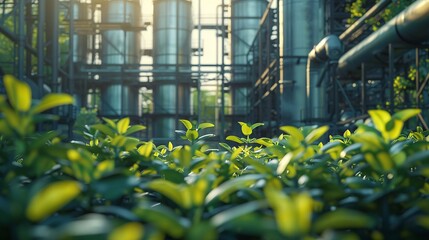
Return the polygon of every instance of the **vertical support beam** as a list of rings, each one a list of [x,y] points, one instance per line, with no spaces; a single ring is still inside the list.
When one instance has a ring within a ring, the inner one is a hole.
[[[25,45],[25,16],[25,2],[24,0],[20,0],[19,2],[18,0],[18,65],[17,63],[18,71],[18,79],[23,80],[24,78],[24,69],[25,55],[24,51]]]
[[[179,0],[176,0],[176,24],[175,28],[176,38],[176,47],[175,58],[176,56],[175,65],[175,79],[176,89],[175,116],[175,129],[179,129],[179,125],[178,121],[179,117],[179,105],[180,101],[179,99],[181,83],[180,74],[180,70],[178,65],[179,63],[179,25],[180,27],[179,20],[180,20],[179,13],[180,13],[179,8]],[[177,134],[174,135],[175,141],[177,138]]]
[[[39,0],[38,3],[38,15],[37,36],[37,76],[38,81],[37,82],[38,88],[40,92],[40,97],[44,96],[43,95],[43,91],[44,71],[44,67],[45,51],[44,53],[45,45],[45,40],[44,36],[45,28],[45,0]]]
[[[225,125],[225,88],[224,90],[225,84],[225,58],[224,60],[225,47],[225,0],[222,0],[221,15],[221,50],[221,72],[220,70],[221,76],[221,101],[220,118],[221,124],[220,139],[224,139]]]
[[[389,75],[388,80],[389,98],[389,103],[390,101],[389,109],[391,114],[395,113],[394,112],[394,70],[394,58],[393,45],[391,44],[390,43],[388,47],[389,55]]]
[[[50,39],[47,39],[50,43],[51,52],[50,50],[51,66],[52,70],[51,74],[52,82],[52,92],[59,92],[58,74],[59,68],[59,46],[58,42],[59,34],[59,7],[58,0],[49,0],[48,5],[51,12],[51,16],[50,14],[51,19],[45,19],[51,23],[51,29],[45,29],[51,32]]]
[[[362,63],[361,66],[361,106],[362,104],[361,108],[362,114],[365,114],[367,112],[366,89],[366,74],[365,63]]]
[[[75,16],[74,9],[74,0],[69,0],[69,55],[70,53],[69,58],[68,73],[69,71],[68,78],[68,84],[69,92],[72,96],[74,93],[74,83],[75,85],[74,78],[74,56],[73,54],[75,53],[74,48],[75,45],[74,40],[74,20],[75,22],[74,14]],[[74,115],[73,113],[74,107],[73,105],[69,105],[68,108],[68,136],[71,140],[73,136]]]
[[[26,43],[24,43],[28,46],[33,47],[33,23],[32,6],[32,2],[27,0],[26,5],[25,13],[26,23],[26,34],[25,39],[26,37]],[[33,54],[27,53],[25,57],[26,57],[25,71],[26,71],[25,75],[27,76],[31,76],[32,66],[32,55]]]
[[[198,0],[198,70],[197,89],[198,108],[197,111],[197,122],[200,123],[201,121],[202,107],[202,103],[201,84],[201,61],[202,47],[201,43],[202,37],[201,14],[201,9],[202,11],[201,4],[201,0]]]

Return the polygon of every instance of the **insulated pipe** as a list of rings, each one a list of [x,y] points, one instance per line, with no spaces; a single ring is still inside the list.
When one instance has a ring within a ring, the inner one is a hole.
[[[339,38],[342,42],[348,40],[354,32],[358,29],[364,24],[366,20],[374,16],[387,7],[392,1],[393,0],[382,0],[375,5],[370,9],[360,18],[355,22],[340,35]]]
[[[324,119],[327,113],[325,101],[326,101],[326,91],[325,87],[317,86],[317,81],[311,78],[312,72],[312,63],[319,65],[318,63],[322,63],[328,61],[338,61],[338,60],[343,52],[343,45],[338,36],[334,35],[329,35],[322,39],[310,52],[308,56],[306,68],[306,93],[307,117],[311,119]],[[313,68],[314,71],[314,65]]]
[[[425,41],[429,40],[429,32],[427,27],[429,26],[429,0],[418,0],[384,25],[377,31],[372,34],[346,53],[339,59],[338,70],[339,74],[344,74],[352,70],[367,60],[372,56],[386,48],[390,44],[397,44],[414,45],[423,43]]]

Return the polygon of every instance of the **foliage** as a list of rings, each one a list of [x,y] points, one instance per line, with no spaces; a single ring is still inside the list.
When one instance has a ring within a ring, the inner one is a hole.
[[[1,95],[0,144],[0,170],[3,177],[0,181],[0,229],[4,238],[11,239],[275,239],[424,239],[429,232],[429,160],[429,133],[420,128],[415,131],[403,132],[404,122],[418,114],[421,110],[407,109],[391,115],[383,110],[370,110],[372,124],[359,124],[355,132],[346,131],[343,135],[328,136],[329,126],[297,128],[293,126],[280,127],[284,133],[276,138],[252,138],[253,130],[263,124],[240,123],[242,136],[229,136],[219,144],[219,149],[210,149],[205,140],[213,135],[200,132],[214,126],[210,123],[195,124],[185,119],[180,120],[186,130],[176,132],[189,143],[176,146],[171,143],[157,146],[151,141],[145,142],[132,136],[135,132],[144,130],[144,126],[130,125],[130,119],[107,119],[82,129],[82,141],[62,142],[55,131],[47,132],[35,132],[36,123],[54,118],[44,111],[60,105],[72,103],[69,95],[48,95],[37,105],[32,106],[31,93],[26,84],[8,75],[5,80],[7,98]]]

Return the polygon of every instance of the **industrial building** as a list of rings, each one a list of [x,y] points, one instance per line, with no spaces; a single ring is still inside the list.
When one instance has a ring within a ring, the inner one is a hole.
[[[299,126],[329,124],[333,130],[365,118],[368,109],[383,108],[391,111],[411,107],[424,109],[417,123],[427,128],[429,96],[427,92],[429,35],[429,0],[417,0],[374,31],[370,19],[382,21],[380,16],[394,1],[373,1],[363,16],[352,24],[347,22],[349,15],[345,10],[351,1],[333,0],[159,0],[2,0],[0,4],[0,39],[3,47],[0,51],[0,65],[4,73],[13,74],[31,85],[36,99],[49,92],[65,92],[75,96],[76,101],[74,106],[58,110],[63,126],[70,129],[81,108],[96,109],[99,116],[116,119],[128,116],[133,122],[148,126],[142,138],[165,142],[179,139],[174,131],[182,127],[178,119],[189,119],[198,122],[211,122],[216,124],[215,132],[220,139],[239,130],[237,121],[265,123],[255,134],[272,137],[283,124]],[[395,85],[400,79],[404,87],[395,92]],[[409,67],[416,69],[410,77]],[[207,8],[214,14],[207,15]],[[210,97],[213,101],[206,101]]]

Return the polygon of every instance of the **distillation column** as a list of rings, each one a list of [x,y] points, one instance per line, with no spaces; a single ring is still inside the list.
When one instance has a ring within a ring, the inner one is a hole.
[[[232,0],[231,11],[232,9],[232,29],[231,34],[232,50],[232,71],[231,88],[233,112],[234,115],[240,115],[247,114],[248,110],[248,100],[252,79],[248,78],[247,74],[249,71],[247,63],[253,60],[248,58],[248,54],[251,46],[257,34],[259,27],[259,22],[267,6],[267,0]]]
[[[154,0],[154,7],[153,34],[153,45],[154,81],[155,85],[154,90],[154,136],[157,138],[174,138],[178,118],[185,118],[190,116],[190,112],[191,58],[192,51],[191,44],[191,36],[193,27],[192,20],[192,8],[191,1],[187,0]]]
[[[141,25],[141,6],[139,0],[106,0],[101,6],[101,24],[106,26],[102,32],[101,60],[103,65],[107,65],[106,68],[111,72],[116,72],[118,73],[102,75],[100,81],[106,80],[108,86],[101,88],[101,114],[108,116],[118,116],[129,115],[134,116],[139,115],[139,101],[138,88],[134,88],[124,82],[129,80],[129,78],[135,77],[135,81],[138,81],[138,73],[133,76],[130,74],[124,75],[121,71],[123,64],[139,64],[141,55],[141,37],[138,29]]]
[[[316,86],[312,85],[311,96],[306,96],[311,92],[307,92],[306,85],[306,61],[308,53],[312,50],[313,46],[319,42],[324,35],[324,10],[323,6],[324,0],[282,0],[280,12],[280,55],[283,55],[280,73],[280,78],[283,82],[283,88],[281,112],[283,124],[302,125],[309,119],[308,112],[312,112],[311,116],[322,116],[318,112],[324,112],[323,108],[326,106],[326,93],[324,88],[316,88]],[[312,79],[317,82],[318,78],[318,74],[312,70]],[[312,106],[312,109],[307,109],[308,101],[318,104]]]

